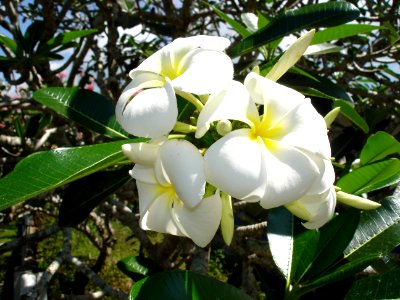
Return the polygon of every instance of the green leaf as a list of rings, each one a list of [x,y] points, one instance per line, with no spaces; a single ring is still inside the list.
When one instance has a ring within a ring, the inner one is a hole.
[[[336,185],[342,189],[345,192],[358,195],[382,188],[396,183],[400,181],[400,160],[393,158],[369,164],[356,169],[339,179]]]
[[[294,216],[284,207],[279,207],[270,210],[268,214],[268,221],[267,234],[271,253],[274,261],[277,266],[287,281],[288,285],[290,282],[291,268],[292,264],[294,243]]]
[[[76,39],[90,35],[95,33],[99,30],[95,29],[87,29],[83,30],[73,31],[61,33],[47,41],[46,46],[51,49],[52,49],[58,46],[66,44]]]
[[[333,105],[335,106],[333,107],[340,107],[341,113],[346,116],[346,117],[360,128],[366,133],[369,131],[369,127],[365,120],[362,118],[354,108],[354,106],[350,103],[346,101],[340,99],[335,101],[334,101]]]
[[[212,278],[188,271],[175,270],[159,273],[149,277],[147,277],[134,284],[134,285],[130,293],[130,299],[140,299],[187,300],[195,299],[198,300],[218,299],[241,300],[248,300],[253,299],[241,290],[231,285],[219,281]]]
[[[320,277],[314,281],[303,285],[299,287],[294,287],[292,294],[297,295],[302,295],[319,287],[335,282],[340,281],[357,273],[360,272],[380,258],[380,256],[372,255],[368,255],[366,256],[349,262],[341,266],[331,273],[322,277]]]
[[[85,220],[92,210],[106,198],[127,182],[132,179],[128,172],[133,167],[129,166],[116,170],[105,171],[92,174],[71,183],[67,188],[60,207],[58,222],[61,227],[69,227],[74,226]]]
[[[5,177],[0,179],[0,210],[4,209],[55,188],[116,164],[125,159],[120,147],[125,143],[140,142],[146,141],[143,139],[134,139],[102,144],[71,148],[60,148],[52,151],[38,152],[27,157],[17,164],[14,170]]]
[[[355,209],[350,208],[335,217],[327,224],[320,229],[320,236],[316,252],[310,268],[309,268],[305,274],[306,278],[313,278],[319,274],[323,273],[339,259],[343,257],[343,252],[351,241],[360,219],[360,211]]]
[[[312,41],[311,44],[312,45],[328,42],[334,40],[338,40],[344,38],[349,37],[360,34],[367,33],[374,30],[380,29],[384,29],[386,27],[372,25],[362,24],[345,24],[329,28],[316,32]]]
[[[138,281],[146,276],[149,276],[162,271],[162,269],[151,259],[140,256],[129,256],[117,262],[117,267],[125,274],[135,281]]]
[[[395,154],[400,152],[400,143],[392,136],[385,132],[381,131],[374,134],[369,137],[361,152],[360,157],[360,164],[365,165],[382,159],[388,156],[388,155]]]
[[[6,36],[0,34],[0,44],[1,44],[7,48],[15,54],[17,53],[17,43],[13,40],[9,38]]]
[[[33,98],[42,104],[47,106],[62,115],[70,119],[78,122],[92,130],[111,137],[120,138],[127,138],[128,134],[123,130],[117,122],[115,116],[115,109],[111,102],[106,98],[99,94],[88,90],[77,88],[79,87],[69,88],[52,87],[48,88],[43,88],[37,91],[33,94]]]
[[[400,270],[391,271],[381,275],[374,276],[359,280],[354,282],[346,296],[345,300],[373,299],[400,299]]]
[[[251,34],[250,31],[247,30],[247,28],[237,21],[227,15],[220,10],[215,6],[211,6],[212,8],[215,12],[216,13],[237,32],[243,37],[246,37],[250,35]]]
[[[381,202],[382,206],[375,210],[365,211],[361,214],[360,222],[352,240],[344,252],[346,258],[351,260],[371,254],[387,255],[391,251],[400,244],[400,197],[398,196],[389,197]]]
[[[305,6],[298,9],[287,10],[279,15],[262,29],[244,39],[238,44],[232,48],[229,54],[234,57],[241,55],[280,38],[297,31],[319,27],[329,27],[339,25],[353,20],[359,16],[359,11],[353,4],[342,1],[336,1],[334,2],[330,2]]]
[[[298,282],[302,278],[303,274],[307,271],[311,264],[314,258],[320,236],[320,232],[315,230],[306,230],[301,233],[295,236],[294,241],[290,279],[292,281]]]

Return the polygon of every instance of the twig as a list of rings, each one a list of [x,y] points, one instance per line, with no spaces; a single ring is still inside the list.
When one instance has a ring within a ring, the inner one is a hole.
[[[38,241],[43,239],[51,235],[56,232],[60,229],[58,225],[59,224],[53,224],[53,225],[46,228],[33,234],[22,237],[9,242],[7,242],[0,244],[0,253],[3,253],[13,249],[31,241]]]

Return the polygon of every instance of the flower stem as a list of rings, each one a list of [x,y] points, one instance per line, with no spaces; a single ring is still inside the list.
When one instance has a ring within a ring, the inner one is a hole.
[[[203,109],[204,106],[202,102],[196,97],[193,94],[189,93],[179,90],[175,89],[175,93],[178,95],[182,97],[191,103],[196,107],[199,112]]]

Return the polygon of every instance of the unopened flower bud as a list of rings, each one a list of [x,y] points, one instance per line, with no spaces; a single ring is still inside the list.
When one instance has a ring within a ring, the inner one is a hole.
[[[217,132],[222,136],[226,135],[227,134],[232,131],[232,125],[230,121],[228,120],[221,120],[217,123],[216,128]]]

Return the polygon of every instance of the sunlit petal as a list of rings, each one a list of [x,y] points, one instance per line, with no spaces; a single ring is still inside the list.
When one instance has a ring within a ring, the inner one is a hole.
[[[166,81],[162,87],[157,87],[138,90],[137,86],[144,82],[140,82],[143,78],[140,77],[140,81],[136,82],[135,79],[131,82],[123,92],[116,106],[116,115],[117,119],[123,128],[128,132],[136,136],[145,137],[157,138],[167,134],[171,131],[176,122],[178,112],[175,94],[172,86],[170,82]],[[159,76],[153,74],[153,77],[162,80]],[[159,85],[160,81],[154,83]]]
[[[138,164],[137,163],[129,173],[132,177],[138,181],[145,183],[152,184],[157,184],[157,180],[154,171],[154,169],[150,167]]]
[[[170,194],[166,193],[163,193],[153,201],[149,207],[140,218],[140,225],[142,229],[147,230],[151,230],[163,233],[168,233],[173,235],[184,236],[185,234],[180,231],[173,220],[171,215],[172,207],[174,201]],[[140,204],[140,197],[139,199],[139,206]]]
[[[282,128],[282,136],[277,139],[288,145],[291,145],[308,151],[317,154],[326,159],[330,159],[331,155],[330,143],[328,137],[326,124],[323,118],[315,109],[312,105],[309,99],[305,99],[305,101],[287,114],[285,118],[281,120],[277,126]]]
[[[178,68],[178,72],[179,76],[173,79],[172,83],[175,89],[181,90],[187,92],[197,94],[209,94],[225,88],[233,78],[233,65],[231,59],[225,54],[221,52],[213,50],[195,49],[188,53],[184,57],[180,62]]]
[[[177,71],[179,63],[188,52],[198,48],[211,50],[222,51],[230,45],[230,41],[228,39],[221,37],[200,35],[186,38],[179,38],[156,52],[140,64],[137,69],[131,71],[129,75],[133,77],[136,70],[144,70],[151,71],[170,78],[173,79],[178,76]]]
[[[122,151],[129,159],[135,163],[148,166],[152,166],[155,162],[157,158],[159,150],[160,145],[151,143],[132,143],[130,144],[124,144],[122,147]]]
[[[291,211],[295,215],[303,219],[309,221],[303,224],[306,228],[310,229],[314,229],[322,227],[326,223],[333,217],[334,211],[336,204],[336,193],[333,187],[332,187],[321,194],[311,195],[307,195],[296,201],[285,205],[287,209]]]
[[[290,46],[284,53],[273,67],[266,76],[269,79],[276,81],[299,60],[311,42],[315,33],[314,28],[303,35],[294,42]]]
[[[294,109],[299,105],[304,102],[305,97],[300,93],[290,88],[284,86],[261,76],[253,72],[251,72],[246,76],[244,84],[248,90],[253,101],[264,105],[264,114],[269,118],[268,122],[272,128],[277,123],[284,118],[287,113]]]
[[[251,100],[245,87],[240,83],[236,81],[231,81],[230,85],[226,89],[211,95],[205,105],[198,118],[197,125],[196,138],[201,138],[206,133],[209,128],[211,123],[218,120],[228,119],[241,121],[251,126],[256,122],[259,122],[259,115],[255,103]]]
[[[250,133],[250,129],[241,129],[232,132],[226,135],[213,144],[207,151],[204,157],[206,174],[207,181],[221,190],[238,199],[242,199],[251,194],[255,197],[256,190],[265,182],[264,174],[266,167],[263,161],[262,152],[262,141],[249,138]]]
[[[221,218],[221,212],[222,208],[221,199],[218,191],[216,194],[203,199],[195,208],[191,209],[184,205],[178,201],[174,202],[174,206],[172,212],[174,219],[178,225],[178,227],[185,235],[189,237],[200,247],[205,247],[213,238],[219,226]]]
[[[308,190],[313,183],[315,178],[319,176],[318,169],[315,163],[302,152],[293,147],[289,147],[277,142],[271,141],[267,141],[267,145],[268,151],[263,152],[266,158],[266,164],[268,169],[267,174],[267,184],[264,195],[260,202],[261,206],[268,209],[282,205],[296,200],[305,195]]]
[[[206,179],[204,172],[204,161],[202,156],[196,147],[188,141],[182,140],[169,140],[160,146],[160,157],[161,163],[165,171],[179,198],[189,207],[195,207],[201,200],[205,192]]]

